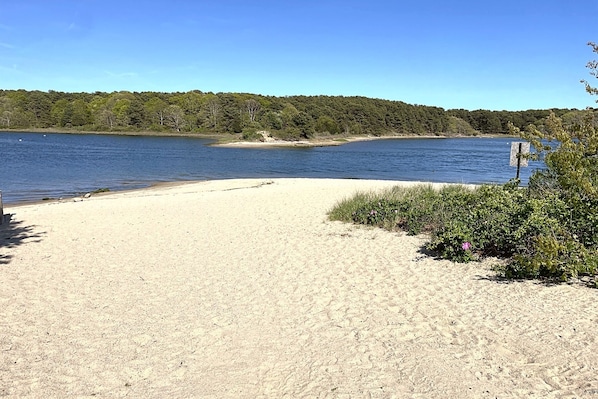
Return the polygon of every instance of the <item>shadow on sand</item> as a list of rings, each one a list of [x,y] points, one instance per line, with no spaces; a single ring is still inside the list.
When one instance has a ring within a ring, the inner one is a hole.
[[[499,284],[531,283],[548,287],[558,286],[564,284],[586,286],[594,289],[598,289],[598,275],[584,275],[564,281],[557,278],[509,278],[502,276],[498,270],[494,270],[494,274],[488,275],[479,274],[475,276],[478,281],[490,281]],[[426,258],[431,258],[437,260],[444,260],[436,253],[426,248],[426,246],[422,246],[417,252],[421,255],[416,258],[416,261]]]
[[[477,280],[482,280],[491,281],[500,284],[509,284],[513,283],[517,281],[524,281],[522,280],[509,279],[501,276],[497,273],[490,275],[476,275]],[[423,245],[418,252],[422,256],[432,258],[436,260],[445,260],[437,253],[428,249]]]
[[[26,243],[27,242],[40,242],[43,233],[34,232],[34,225],[27,226],[23,226],[21,221],[12,221],[12,214],[3,214],[3,222],[0,226],[0,265],[7,264],[11,261],[12,255],[5,254],[3,250],[7,248],[14,248]]]

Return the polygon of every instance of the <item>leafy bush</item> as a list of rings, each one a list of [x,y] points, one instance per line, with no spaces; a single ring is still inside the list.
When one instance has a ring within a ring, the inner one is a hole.
[[[461,211],[453,210],[451,219],[443,221],[436,230],[432,231],[431,238],[428,248],[439,253],[446,258],[458,261],[468,261],[477,258],[476,256],[464,256],[463,243],[469,243],[468,250],[475,253],[479,256],[496,256],[507,257],[518,251],[522,238],[527,233],[521,227],[528,218],[531,210],[527,201],[524,190],[520,190],[513,185],[497,186],[485,185],[473,190],[465,196],[445,203],[444,205],[466,204],[460,207]]]
[[[473,232],[471,228],[461,220],[452,220],[447,222],[444,226],[434,233],[434,239],[428,244],[428,248],[439,253],[441,257],[458,262],[469,262],[476,257],[472,254],[476,247],[472,243]]]
[[[263,137],[262,134],[258,133],[255,128],[244,128],[242,132],[242,139],[246,141],[263,141]]]
[[[398,209],[400,206],[399,202],[386,199],[381,199],[366,203],[357,209],[352,214],[352,218],[355,223],[383,227],[383,225],[388,223],[395,224],[398,214]]]
[[[533,242],[528,251],[514,255],[513,260],[500,271],[508,278],[539,278],[544,277],[560,279],[564,281],[571,277],[576,277],[580,275],[595,275],[598,270],[598,252],[587,248],[578,241],[567,235],[540,235],[533,237]]]
[[[294,127],[290,127],[288,128],[271,132],[272,136],[282,140],[289,141],[297,141],[305,139],[305,137],[303,137],[301,132],[298,128]]]

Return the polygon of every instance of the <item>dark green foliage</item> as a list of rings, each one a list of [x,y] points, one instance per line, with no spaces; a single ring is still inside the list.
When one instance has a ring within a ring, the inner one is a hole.
[[[268,111],[261,117],[261,122],[266,129],[271,130],[281,130],[283,127],[283,122],[281,116],[277,113],[272,111]]]
[[[447,221],[434,235],[434,240],[428,246],[428,248],[438,253],[441,257],[458,262],[467,262],[474,259],[473,251],[476,250],[475,243],[472,244],[474,234],[471,227],[459,219]]]
[[[429,248],[439,252],[445,257],[453,260],[452,254],[459,254],[460,245],[465,242],[470,242],[472,251],[481,256],[495,256],[505,258],[510,258],[517,254],[526,253],[533,244],[536,237],[545,234],[549,234],[559,228],[559,221],[556,216],[563,210],[562,203],[553,198],[537,199],[531,198],[529,190],[516,188],[514,185],[509,184],[502,186],[483,186],[475,190],[469,198],[469,204],[467,208],[462,208],[463,212],[454,212],[451,220],[447,221],[439,228],[432,233]]]
[[[304,139],[304,136],[303,136],[301,131],[296,127],[289,127],[287,128],[272,132],[272,136],[278,139],[289,141],[296,141]]]
[[[242,135],[243,140],[248,141],[263,141],[264,139],[263,135],[257,132],[256,129],[252,128],[247,128],[243,130]]]
[[[398,216],[398,210],[401,205],[399,202],[385,199],[379,199],[379,200],[364,204],[364,205],[352,213],[354,223],[370,225],[381,227],[388,222],[395,223]]]
[[[321,116],[316,120],[315,130],[319,133],[326,133],[334,135],[340,133],[340,129],[338,125],[331,117],[327,116]]]
[[[475,131],[484,134],[510,134],[509,123],[521,130],[530,124],[540,125],[549,116],[551,112],[558,116],[563,116],[569,114],[576,114],[581,111],[575,110],[562,109],[540,110],[512,111],[502,111],[476,110],[472,111],[461,109],[452,109],[447,111],[449,116],[456,117],[463,121]]]
[[[472,127],[469,123],[456,116],[449,116],[449,125],[447,131],[448,134],[463,136],[476,136],[479,132]]]
[[[247,127],[266,129],[272,136],[293,140],[310,138],[317,134],[330,135],[359,135],[366,134],[375,136],[412,134],[421,135],[474,135],[480,133],[506,133],[509,121],[522,128],[527,123],[539,123],[550,111],[533,111],[511,112],[451,110],[447,111],[438,107],[407,104],[403,102],[361,97],[327,96],[304,96],[274,97],[240,93],[205,93],[198,91],[183,93],[130,92],[125,91],[109,93],[73,93],[14,90],[0,90],[0,128],[9,129],[48,128],[72,129],[94,131],[161,131],[224,133],[241,133]],[[558,115],[567,114],[569,119],[575,120],[577,113],[569,110],[554,110]]]
[[[298,112],[292,119],[295,126],[299,131],[301,137],[305,138],[309,138],[313,136],[315,132],[313,120],[309,114],[305,112]]]
[[[146,117],[144,114],[145,110],[143,104],[140,99],[136,98],[130,103],[128,110],[127,109],[128,115],[128,119],[131,126],[138,128],[142,128],[146,121]]]
[[[598,271],[598,252],[594,249],[589,249],[579,242],[572,236],[562,231],[558,234],[539,235],[534,238],[528,251],[515,254],[511,262],[500,271],[508,278],[557,278],[564,281],[571,277],[576,277],[580,275],[595,275]]]

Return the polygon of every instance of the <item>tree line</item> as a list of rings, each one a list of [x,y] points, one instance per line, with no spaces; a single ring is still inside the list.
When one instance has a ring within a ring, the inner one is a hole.
[[[207,93],[196,90],[182,93],[140,92],[119,92],[71,93],[52,91],[0,90],[0,129],[56,129],[61,130],[126,132],[133,131],[197,133],[212,134],[242,133],[247,136],[264,129],[274,136],[284,139],[310,138],[319,135],[453,135],[508,134],[510,123],[522,129],[529,124],[541,125],[550,112],[566,119],[580,118],[581,111],[573,109],[510,111],[469,110],[459,109],[446,110],[439,107],[408,104],[404,102],[353,96],[296,96],[278,97],[244,93]]]

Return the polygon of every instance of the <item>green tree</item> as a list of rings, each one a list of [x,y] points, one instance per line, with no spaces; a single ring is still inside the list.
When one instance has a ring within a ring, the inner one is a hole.
[[[206,97],[206,101],[203,108],[203,113],[205,116],[205,124],[210,130],[214,131],[218,131],[219,126],[221,117],[222,109],[219,98],[213,94],[208,94]]]
[[[281,117],[278,112],[270,111],[266,111],[262,116],[260,120],[262,124],[266,129],[279,130],[283,129],[283,122]]]
[[[465,135],[467,136],[476,135],[477,133],[467,122],[462,119],[455,116],[449,116],[449,125],[447,129],[447,133],[451,134],[460,135]]]
[[[165,109],[165,114],[167,123],[170,127],[178,132],[185,126],[185,115],[181,107],[177,105],[170,105]]]
[[[139,97],[135,96],[130,102],[127,112],[128,113],[127,117],[130,125],[136,128],[142,128],[145,124],[145,111],[143,103]]]
[[[145,113],[150,116],[151,123],[160,126],[164,126],[165,122],[165,112],[168,104],[160,98],[156,96],[152,96],[149,100],[147,100],[144,104]]]
[[[6,96],[2,96],[0,99],[0,120],[1,126],[8,128],[12,127],[14,123],[15,108],[14,101],[10,98]]]
[[[338,134],[340,131],[338,124],[330,117],[325,115],[319,117],[316,122],[315,126],[315,130],[320,133],[326,132],[333,135]]]
[[[28,92],[26,107],[25,105],[25,110],[30,112],[34,119],[34,123],[35,127],[46,127],[51,126],[51,119],[50,114],[52,105],[48,97],[48,94],[40,91],[34,91],[29,93]]]
[[[117,124],[122,127],[127,127],[130,123],[129,111],[131,104],[131,100],[127,98],[119,96],[113,103],[111,110],[115,118]]]
[[[314,127],[314,122],[310,115],[305,112],[301,111],[294,116],[292,120],[294,124],[299,130],[301,136],[305,138],[309,138],[313,136],[315,132]]]
[[[523,137],[531,142],[537,152],[532,156],[537,159],[543,159],[547,168],[547,173],[575,206],[581,206],[588,201],[598,203],[598,114],[595,110],[589,109],[582,114],[581,120],[571,121],[569,126],[565,126],[562,119],[551,112],[542,130],[531,124],[524,132],[514,129]],[[597,70],[598,64],[595,60],[587,64],[593,76],[598,77]],[[586,81],[582,81],[590,94],[598,94],[597,90]],[[593,48],[594,52],[598,52],[598,47],[593,43],[589,43]]]
[[[294,117],[299,114],[299,112],[296,107],[289,103],[287,103],[284,107],[280,113],[280,116],[283,123],[283,128],[286,128],[291,127],[294,125],[293,120]]]
[[[114,127],[116,122],[114,114],[111,109],[108,102],[108,95],[100,93],[96,93],[93,98],[89,104],[89,107],[93,121],[97,129],[106,127],[110,129]]]
[[[65,116],[67,112],[67,108],[69,107],[69,101],[65,98],[61,98],[53,104],[51,111],[51,118],[52,124],[56,126],[63,127],[65,122]]]
[[[220,106],[219,111],[221,118],[220,130],[231,133],[241,133],[243,128],[241,114],[242,104],[239,96],[231,93],[218,93],[217,96],[218,97]]]
[[[91,123],[91,113],[86,102],[82,99],[75,99],[71,104],[71,108],[72,112],[71,117],[71,124],[74,126],[83,126],[87,125]]]
[[[202,125],[202,110],[205,99],[203,94],[199,91],[192,91],[176,95],[171,98],[171,104],[178,105],[183,112],[185,120],[185,124],[191,130]]]
[[[257,101],[252,98],[247,100],[244,103],[244,108],[246,112],[249,123],[257,122],[256,121],[259,113],[261,109],[261,104]]]

